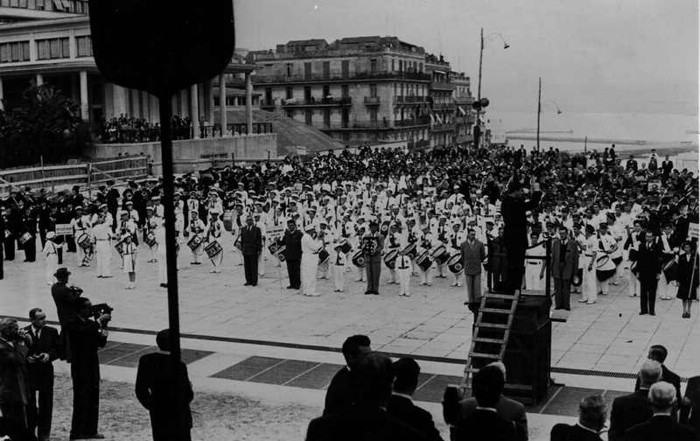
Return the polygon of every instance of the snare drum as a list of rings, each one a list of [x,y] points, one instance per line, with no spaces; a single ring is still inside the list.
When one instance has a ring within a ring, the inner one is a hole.
[[[462,257],[461,253],[456,253],[451,256],[447,262],[448,269],[455,274],[459,274],[463,269]]]
[[[601,282],[605,281],[609,279],[615,275],[616,269],[615,265],[609,257],[608,255],[604,255],[596,260],[596,273],[597,279]]]
[[[349,242],[345,241],[344,243],[341,243],[340,247],[340,251],[345,254],[349,253],[351,251],[352,247]]]
[[[205,246],[204,250],[207,255],[210,259],[214,258],[222,252],[222,247],[218,241],[216,240],[212,240],[209,244]]]
[[[22,245],[23,245],[27,242],[32,239],[33,236],[29,232],[25,232],[19,239],[19,243]]]
[[[415,259],[415,258],[417,254],[417,248],[415,243],[411,243],[404,248],[404,252],[411,260]]]
[[[280,262],[285,262],[286,260],[286,247],[285,245],[282,245],[278,248],[276,256]]]
[[[433,262],[429,251],[425,251],[417,258],[416,263],[421,269],[421,270],[426,271],[430,268]]]
[[[439,245],[430,252],[430,257],[439,265],[444,264],[450,257],[446,247],[443,245]]]
[[[85,249],[89,248],[90,244],[90,238],[88,234],[86,233],[82,233],[78,236],[76,241],[81,248]]]
[[[327,262],[330,256],[330,254],[325,249],[321,249],[319,253],[318,252],[319,260],[319,265],[321,265]]]
[[[360,268],[364,268],[365,266],[365,259],[362,250],[358,250],[353,256],[351,260],[353,264]]]
[[[268,248],[269,251],[271,255],[274,255],[279,251],[280,245],[278,242],[275,241],[269,245]]]
[[[194,251],[198,248],[199,248],[202,242],[202,238],[199,234],[194,234],[190,239],[187,244],[192,251]]]
[[[396,249],[392,250],[390,250],[384,257],[384,262],[386,266],[390,269],[394,269],[398,255],[399,251]]]
[[[146,236],[145,240],[143,241],[150,247],[151,247],[155,246],[157,242],[155,236],[156,235],[152,232],[149,232]]]

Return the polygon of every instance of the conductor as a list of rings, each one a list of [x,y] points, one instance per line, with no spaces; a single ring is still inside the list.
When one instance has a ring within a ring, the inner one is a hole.
[[[508,279],[506,283],[506,290],[510,295],[522,287],[522,279],[525,271],[524,264],[527,245],[527,226],[526,211],[531,210],[538,206],[542,195],[539,189],[539,184],[532,178],[531,183],[533,191],[532,197],[527,199],[524,192],[528,190],[515,174],[507,185],[506,194],[502,201],[501,211],[504,224],[504,240],[507,256]]]

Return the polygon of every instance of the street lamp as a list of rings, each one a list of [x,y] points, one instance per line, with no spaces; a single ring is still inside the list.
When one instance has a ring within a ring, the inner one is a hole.
[[[476,122],[474,130],[474,145],[477,150],[479,147],[481,134],[480,119],[481,109],[487,107],[489,102],[485,98],[482,102],[481,91],[482,70],[483,62],[483,53],[485,46],[485,40],[486,40],[492,37],[499,37],[502,41],[504,50],[509,48],[510,46],[506,41],[502,34],[498,33],[493,33],[484,37],[484,31],[481,27],[480,38],[480,45],[479,68],[478,77],[477,96],[477,100],[473,105],[473,107],[476,111]]]
[[[546,101],[543,103],[541,100],[542,84],[541,77],[539,77],[538,101],[537,112],[537,124],[536,145],[537,151],[540,151],[540,117],[542,109],[543,104],[551,104],[555,106],[557,115],[563,114],[556,102],[552,101]]]

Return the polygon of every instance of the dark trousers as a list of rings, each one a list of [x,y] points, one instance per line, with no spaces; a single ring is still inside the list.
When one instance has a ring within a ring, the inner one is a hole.
[[[37,239],[33,238],[24,243],[23,247],[25,254],[25,261],[30,262],[34,262],[36,259],[36,240]]]
[[[506,291],[511,294],[522,288],[523,278],[525,271],[525,248],[521,248],[517,248],[507,249],[506,263],[507,265],[507,280],[506,282],[507,286]]]
[[[63,247],[61,246],[56,248],[57,254],[58,263],[59,265],[63,264]]]
[[[52,372],[50,375],[43,375],[42,378],[34,379],[30,387],[30,399],[35,409],[34,417],[31,422],[31,429],[32,433],[37,433],[39,441],[47,440],[50,438],[52,418],[53,400],[53,389],[54,377]]]
[[[642,313],[655,313],[655,309],[656,293],[658,282],[657,278],[648,279],[640,279],[640,305]]]
[[[4,277],[4,247],[2,241],[0,241],[0,279],[1,281]],[[4,234],[1,231],[0,234]]]
[[[189,430],[185,433],[176,434],[156,432],[156,429],[153,429],[153,441],[191,441],[191,434]]]
[[[11,402],[9,403],[5,403],[0,406],[0,411],[2,411],[3,417],[2,419],[4,430],[12,441],[34,441],[36,439],[29,429],[29,426],[27,422],[31,417],[31,410],[26,408],[21,402]]]
[[[570,293],[571,279],[554,278],[554,285],[555,309],[563,309],[570,310]]]
[[[73,409],[70,437],[88,436],[97,434],[99,409],[99,377],[91,375],[84,378],[77,376],[73,376]]]
[[[258,255],[244,255],[244,265],[245,279],[248,284],[256,285],[258,281]]]
[[[286,261],[289,279],[291,288],[298,289],[301,287],[300,268],[301,260],[293,259],[287,259]]]
[[[71,235],[66,237],[67,251],[70,252],[77,252],[75,237]]]
[[[15,241],[13,237],[9,237],[11,238],[5,238],[4,241],[5,260],[12,261],[14,260],[15,256]]]
[[[379,287],[379,282],[381,270],[381,258],[366,258],[367,287],[367,291],[373,293],[378,293]]]

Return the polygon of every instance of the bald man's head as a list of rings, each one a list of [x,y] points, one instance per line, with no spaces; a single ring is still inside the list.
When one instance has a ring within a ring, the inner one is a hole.
[[[667,382],[661,381],[652,385],[649,391],[648,399],[655,413],[660,412],[671,412],[676,401],[676,391],[674,386]]]
[[[656,361],[647,359],[644,363],[639,371],[640,385],[643,388],[650,388],[654,383],[658,382],[661,376],[662,372],[661,364]]]

